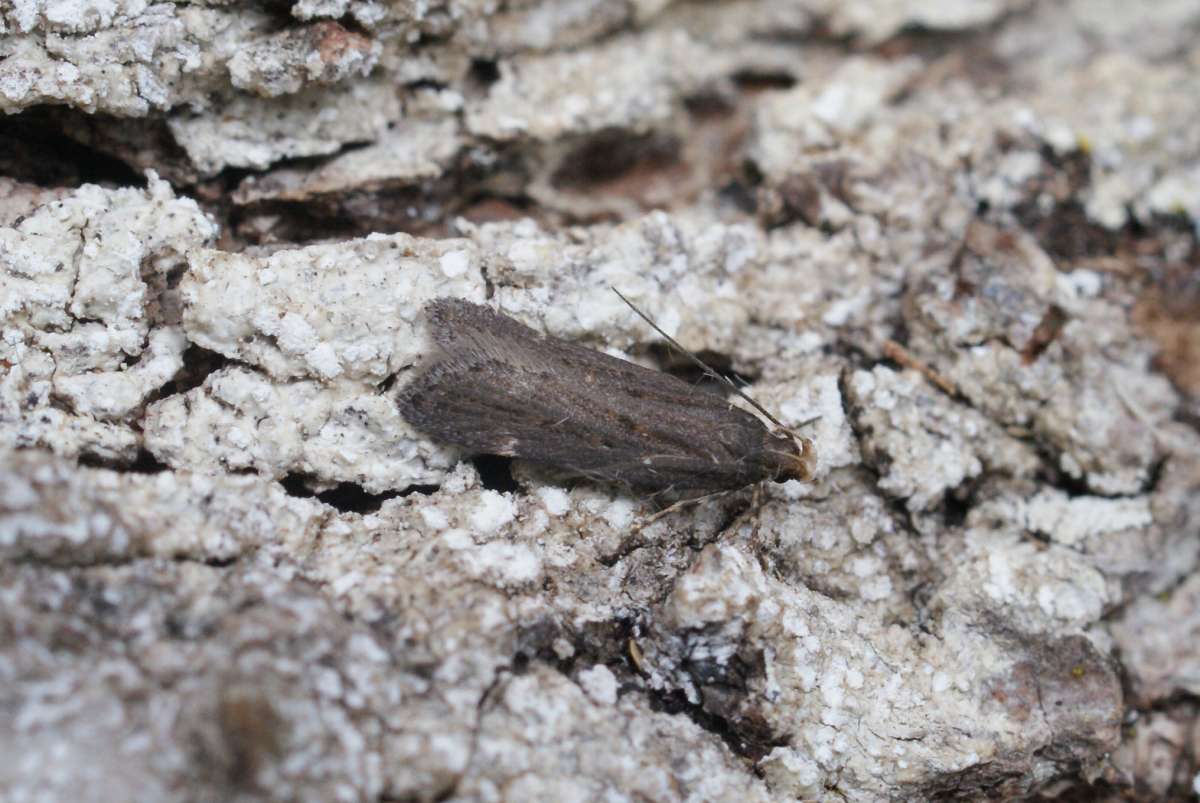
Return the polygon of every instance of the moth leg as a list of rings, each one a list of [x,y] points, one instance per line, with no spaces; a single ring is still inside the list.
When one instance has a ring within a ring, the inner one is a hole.
[[[759,539],[762,507],[764,503],[762,489],[764,485],[760,482],[754,486],[751,504],[747,514],[753,513],[753,524],[749,540],[751,548],[765,571],[768,569],[764,546]]]
[[[649,493],[645,498],[651,505],[660,511],[671,506],[664,502],[668,498],[674,493],[674,485]]]
[[[643,521],[638,524],[635,532],[639,531],[666,516],[689,505],[697,504],[706,500],[718,497],[730,493],[727,489],[695,497],[680,500],[653,514]]]
[[[756,556],[765,572],[767,568],[763,546],[759,541],[761,521],[761,511],[764,504],[762,488],[764,484],[760,482],[753,486],[751,501],[748,507],[737,516],[734,520],[724,531],[723,537],[735,537],[739,529],[748,519],[752,519],[751,533],[747,539],[746,544],[752,555]]]
[[[731,492],[728,490],[722,490],[716,492],[680,500],[652,514],[644,520],[634,524],[616,552],[600,560],[607,565],[613,565],[618,561],[625,558],[634,551],[645,546],[649,543],[642,535],[645,529],[662,518],[687,506]]]

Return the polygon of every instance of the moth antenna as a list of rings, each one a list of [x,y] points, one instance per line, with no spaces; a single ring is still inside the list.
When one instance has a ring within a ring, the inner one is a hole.
[[[696,355],[684,347],[664,331],[651,319],[614,287],[609,288],[640,317],[645,321],[673,347],[688,357],[703,370],[705,374],[724,383],[739,396],[750,404],[773,424],[783,431],[795,436],[794,432],[783,424],[754,399],[737,387],[735,383],[727,377],[717,372]]]

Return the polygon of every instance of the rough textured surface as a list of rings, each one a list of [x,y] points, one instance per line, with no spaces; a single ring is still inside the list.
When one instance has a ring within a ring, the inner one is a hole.
[[[676,117],[680,100],[723,72],[719,56],[698,46],[682,32],[667,32],[647,36],[623,37],[601,47],[577,52],[502,61],[499,78],[484,99],[467,107],[464,122],[471,133],[498,141],[524,137],[541,140],[614,128],[635,130]]]
[[[0,796],[7,800],[688,800],[1187,799],[1200,771],[1200,136],[1194,118],[1200,15],[1194,2],[1039,1],[431,2],[315,0],[267,4],[62,1],[0,6],[0,296]],[[706,382],[608,289],[613,287],[817,445],[815,482],[764,484],[653,516],[655,503],[517,463],[462,455],[430,441],[400,419],[394,399],[429,350],[419,310],[437,295],[491,304],[541,331]]]
[[[381,136],[371,145],[337,156],[315,170],[306,168],[281,168],[263,177],[250,175],[239,188],[233,200],[244,205],[270,200],[274,201],[311,202],[328,195],[335,195],[351,187],[360,191],[373,190],[377,192],[390,186],[402,187],[437,178],[445,171],[462,146],[454,120],[415,120]]]
[[[1167,700],[1176,694],[1197,695],[1200,688],[1200,660],[1193,647],[1200,634],[1200,602],[1196,599],[1200,590],[1200,580],[1193,574],[1163,598],[1145,597],[1133,603],[1113,625],[1114,639],[1121,649],[1131,674],[1135,693],[1144,701]]]
[[[0,230],[0,360],[6,369],[0,383],[0,442],[9,447],[39,447],[70,455],[89,455],[129,462],[136,454],[139,440],[136,423],[148,398],[179,372],[187,339],[171,317],[174,289],[186,252],[214,240],[217,229],[192,200],[175,197],[168,185],[151,174],[147,189],[104,190],[92,185],[32,211],[12,227]]]
[[[354,243],[321,245],[279,252],[260,258],[218,251],[192,251],[188,270],[179,287],[184,328],[191,340],[202,347],[259,368],[275,379],[307,377],[329,381],[340,379],[380,382],[414,361],[423,347],[413,328],[426,301],[446,294],[481,301],[485,292],[477,248],[463,240],[427,241],[401,234],[389,236],[377,235]]]
[[[880,472],[879,488],[892,496],[905,499],[909,508],[924,511],[940,504],[946,494],[962,488],[984,473],[1031,477],[1038,467],[1037,456],[1029,446],[1003,432],[989,418],[968,407],[955,403],[913,370],[900,374],[880,365],[870,372],[856,371],[846,382],[847,402],[856,413],[855,426],[861,437],[866,459]]]
[[[347,381],[326,385],[309,380],[275,384],[252,371],[229,367],[209,375],[200,387],[158,401],[145,411],[144,446],[155,458],[173,467],[226,472],[250,471],[279,480],[291,474],[302,474],[314,484],[324,486],[343,481],[355,483],[373,494],[436,481],[450,464],[446,451],[420,439],[400,416],[393,398],[369,385]]]

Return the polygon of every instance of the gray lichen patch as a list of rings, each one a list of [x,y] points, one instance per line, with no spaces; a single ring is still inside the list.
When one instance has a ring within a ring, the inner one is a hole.
[[[417,120],[404,120],[393,130],[382,135],[371,145],[336,156],[317,169],[282,167],[262,176],[249,176],[239,187],[234,197],[236,203],[246,205],[267,201],[302,202],[346,193],[371,191],[391,187],[406,187],[439,178],[465,144],[458,134],[458,125],[452,120]]]
[[[643,129],[675,119],[684,98],[718,77],[722,71],[721,54],[707,49],[680,31],[669,31],[645,35],[619,37],[598,48],[569,53],[524,57],[501,63],[499,80],[489,88],[486,98],[467,106],[464,117],[468,132],[499,141],[523,138],[543,140],[611,129]]]
[[[386,645],[364,625],[347,622],[310,585],[288,582],[272,572],[237,567],[226,570],[188,563],[141,561],[126,567],[97,567],[72,574],[28,564],[6,564],[2,570],[7,604],[0,616],[5,631],[18,635],[2,647],[7,669],[2,700],[18,714],[0,725],[0,743],[9,749],[22,744],[26,761],[2,763],[0,771],[6,789],[67,797],[93,771],[104,771],[110,794],[137,796],[149,792],[167,799],[186,787],[190,799],[225,799],[269,786],[296,800],[375,797],[397,786],[393,768],[404,765],[385,752],[387,731],[422,715],[418,704],[400,721],[379,716],[401,700],[418,700],[425,681],[411,667],[397,668]],[[56,639],[58,648],[29,655],[20,644]],[[40,696],[19,694],[35,676],[45,685]],[[305,762],[280,760],[298,750],[315,751]],[[263,638],[263,633],[291,631],[289,639]]]
[[[1121,710],[1119,680],[1110,660],[1084,638],[1042,634],[1001,647],[973,622],[944,618],[937,638],[922,638],[902,627],[872,626],[859,608],[802,587],[774,580],[737,548],[713,545],[704,550],[651,618],[650,635],[642,644],[650,687],[677,686],[696,704],[773,745],[759,762],[773,790],[800,797],[816,795],[835,778],[863,800],[929,779],[928,761],[970,776],[979,787],[1042,771],[1037,744],[1057,744],[1082,758],[1117,745]],[[966,732],[958,724],[965,721],[989,721],[985,730]],[[1005,689],[998,706],[995,689]]]
[[[468,798],[498,785],[522,790],[521,795],[608,788],[658,790],[669,800],[706,799],[728,793],[765,795],[760,783],[737,769],[742,764],[717,737],[683,717],[651,712],[641,692],[627,698],[624,687],[631,678],[621,654],[627,644],[614,635],[630,604],[618,593],[628,566],[601,563],[607,534],[622,535],[639,512],[628,500],[591,489],[566,490],[546,485],[529,494],[502,493],[480,487],[474,472],[466,467],[449,476],[438,492],[389,500],[375,515],[332,519],[299,566],[300,575],[319,584],[347,616],[384,626],[398,610],[406,610],[402,630],[407,659],[429,672],[430,690],[407,703],[422,712],[404,720],[405,733],[388,742],[396,787],[409,793],[458,777],[458,793]],[[591,759],[583,754],[600,732],[608,748]],[[699,773],[699,757],[724,769],[717,774]],[[582,540],[572,534],[577,528],[590,534]],[[562,776],[566,767],[575,767],[571,780]],[[669,552],[687,553],[667,544]]]
[[[615,4],[600,0],[567,0],[559,3],[506,6],[497,8],[495,13],[462,28],[458,34],[473,51],[506,55],[528,52],[563,50],[598,41],[606,34],[614,34],[625,28],[635,27],[658,13],[671,0],[640,0],[636,2]]]
[[[160,557],[205,562],[223,562],[237,560],[261,549],[269,552],[304,543],[316,534],[329,512],[316,502],[288,497],[278,485],[252,477],[210,476],[179,472],[136,474],[84,468],[31,451],[6,454],[0,477],[0,515],[5,523],[0,549],[3,559],[66,566],[83,566],[133,562],[143,558]]]
[[[146,288],[142,273],[167,272],[180,264],[185,252],[214,238],[217,230],[191,199],[177,199],[167,184],[151,174],[149,188],[109,191],[90,184],[66,198],[41,207],[14,227],[3,229],[5,299],[3,313],[10,324],[49,328],[58,336],[52,347],[65,347],[74,319],[101,324],[110,364],[118,349],[133,354],[148,325],[145,314]]]
[[[269,12],[245,7],[236,13],[217,4],[174,5],[118,2],[101,7],[61,2],[43,9],[0,11],[0,53],[8,57],[0,65],[0,108],[11,113],[38,104],[66,104],[85,110],[138,118],[182,105],[207,106],[215,95],[240,90],[269,97],[295,93],[308,86],[329,84],[369,73],[379,55],[379,44],[328,20],[279,32]]]
[[[193,342],[231,358],[256,365],[275,378],[308,377],[328,381],[341,378],[378,383],[415,361],[423,347],[415,331],[422,302],[447,294],[481,301],[484,289],[477,249],[469,241],[415,239],[405,235],[378,235],[348,244],[317,245],[258,257],[215,251],[197,251],[190,256],[190,269],[179,289],[184,305],[184,327]]]
[[[922,3],[913,2],[891,3],[880,3],[873,0],[852,0],[851,2],[830,4],[816,3],[810,12],[840,35],[853,35],[869,42],[876,42],[886,40],[905,28],[915,28],[942,32],[960,30],[969,30],[994,24],[1009,15],[1019,13],[1031,4],[1026,0],[989,0],[985,2],[965,4],[950,2]]]
[[[35,481],[2,501],[28,525],[68,493],[80,496],[58,514],[58,529],[36,530],[24,524],[16,547],[29,562],[5,564],[3,627],[21,636],[0,648],[6,658],[19,658],[22,641],[69,630],[81,633],[57,652],[6,663],[5,696],[34,676],[54,680],[53,690],[36,698],[4,696],[19,714],[0,725],[0,743],[23,744],[35,763],[48,757],[57,736],[76,750],[147,731],[164,741],[124,742],[124,769],[111,783],[144,789],[182,785],[215,798],[268,785],[303,800],[323,799],[337,790],[357,796],[441,794],[514,785],[527,790],[564,789],[563,768],[577,765],[579,789],[637,788],[672,801],[736,795],[769,800],[767,791],[718,738],[684,717],[653,712],[640,694],[626,699],[611,669],[582,663],[571,679],[542,664],[519,670],[512,656],[521,649],[569,656],[576,649],[566,637],[543,637],[537,624],[597,615],[566,592],[555,606],[540,598],[542,582],[599,566],[570,556],[570,540],[551,525],[576,507],[562,491],[523,499],[479,488],[469,471],[458,472],[436,496],[392,500],[377,515],[329,517],[317,503],[287,497],[258,479],[217,480],[168,474],[137,478],[34,460],[21,462]],[[77,781],[77,768],[98,766],[82,759],[66,763],[48,779],[7,762],[0,769],[8,788],[63,788]],[[600,729],[607,749],[575,764]],[[128,563],[65,571],[39,563]],[[93,504],[112,510],[118,529],[104,529]],[[289,762],[285,757],[304,749],[320,749],[313,761]],[[124,497],[142,505],[135,519],[119,505]],[[161,562],[142,558],[165,553],[191,561]],[[226,570],[191,562],[237,560]],[[290,637],[261,641],[263,634],[285,631]],[[197,774],[194,753],[207,769]]]
[[[942,503],[944,495],[964,486],[987,471],[1019,477],[1031,477],[1040,464],[1032,447],[1010,436],[978,411],[949,399],[916,371],[896,372],[878,365],[871,372],[856,371],[845,383],[857,433],[862,441],[866,462],[880,472],[879,489],[904,501],[911,510],[924,510]]]
[[[132,424],[150,397],[179,371],[186,340],[179,329],[156,325],[151,313],[165,302],[150,289],[166,285],[160,279],[182,267],[185,252],[213,241],[217,229],[192,200],[176,198],[168,186],[151,174],[148,189],[105,190],[91,185],[36,209],[13,227],[0,230],[0,358],[9,368],[0,380],[0,441],[9,446],[39,446],[66,455],[90,454],[109,459],[132,460],[140,439]]]
[[[181,112],[172,115],[167,122],[173,135],[201,175],[213,175],[227,167],[262,169],[281,159],[333,154],[347,144],[373,141],[383,134],[389,122],[399,119],[401,104],[394,87],[384,82],[363,82],[344,87],[315,85],[292,94],[269,98],[238,95],[227,104],[225,114],[219,116]]]
[[[368,384],[345,380],[329,384],[307,379],[276,383],[258,373],[241,368],[226,368],[210,374],[201,386],[155,403],[147,410],[144,422],[145,448],[161,461],[175,468],[220,473],[252,472],[276,480],[298,473],[318,488],[351,481],[371,494],[439,481],[452,460],[446,451],[419,437],[401,417],[391,396]]]
[[[187,340],[182,331],[176,327],[161,327],[148,335],[146,347],[138,361],[124,370],[71,373],[68,369],[56,374],[52,391],[67,401],[76,412],[104,420],[124,420],[140,408],[152,393],[170,381],[183,366],[183,355]]]
[[[801,86],[769,97],[756,110],[747,154],[764,174],[772,176],[805,171],[808,160],[814,157],[825,160],[837,155],[839,148],[844,147],[852,157],[861,156],[861,148],[847,142],[849,137],[861,133],[886,112],[888,103],[900,93],[919,68],[917,61],[907,60],[892,63],[871,59],[854,59],[840,66],[837,72],[818,84]]]
[[[660,327],[687,347],[704,347],[730,355],[742,348],[735,335],[750,316],[737,295],[741,278],[751,273],[762,256],[762,234],[747,225],[725,225],[703,218],[653,213],[616,226],[598,226],[566,236],[545,231],[531,221],[487,224],[467,233],[489,257],[486,265],[502,311],[540,324],[549,332],[563,338],[603,337],[605,344],[622,349],[658,338],[611,289],[617,289],[653,318]],[[704,315],[698,315],[687,298],[710,298]]]
[[[0,64],[0,108],[11,113],[39,103],[70,103],[88,111],[104,111],[127,115],[144,115],[151,109],[164,109],[170,105],[173,86],[204,61],[188,24],[171,4],[119,3],[100,8],[64,3],[39,10],[36,5],[6,10],[0,24],[0,52],[7,56]],[[204,9],[190,18],[193,22],[205,16]]]
[[[28,184],[5,177],[0,179],[0,225],[9,228],[39,207],[53,200],[58,200],[70,194],[69,190],[62,188],[49,188]]]
[[[1150,369],[1151,347],[1134,335],[1124,314],[1101,295],[1095,274],[1062,275],[1030,239],[973,226],[959,256],[934,271],[910,293],[906,314],[916,352],[952,381],[965,398],[1001,425],[1026,429],[1054,455],[1058,469],[1102,495],[1134,494],[1146,487],[1154,467],[1167,451],[1161,432],[1179,399],[1167,381]],[[1057,392],[1069,386],[1071,393]]]
[[[602,664],[588,674],[581,671],[578,684],[540,665],[527,674],[505,679],[489,695],[479,722],[478,746],[465,783],[455,791],[464,799],[484,799],[502,788],[508,799],[542,800],[599,799],[612,792],[658,800],[702,801],[710,800],[770,801],[773,797],[765,782],[741,770],[742,762],[727,748],[686,718],[650,711],[642,698],[617,700],[608,688],[616,681]]]
[[[1192,574],[1176,587],[1161,597],[1142,597],[1129,606],[1110,626],[1114,640],[1121,650],[1136,695],[1143,701],[1164,700],[1180,694],[1196,695],[1200,689],[1200,662],[1193,647],[1200,635],[1200,599],[1200,575]]]
[[[1069,625],[1085,627],[1132,599],[1170,589],[1194,571],[1200,559],[1200,546],[1189,529],[1178,526],[1193,515],[1196,480],[1194,460],[1181,456],[1164,472],[1153,495],[1117,499],[1072,495],[1048,487],[1033,491],[1028,483],[988,482],[978,492],[959,537],[949,538],[938,545],[938,560],[956,566],[940,593],[952,595],[955,606],[992,611],[1012,627],[1040,632]]]
[[[895,267],[879,249],[886,246],[878,221],[870,216],[861,216],[846,230],[825,234],[801,225],[770,230],[761,253],[762,266],[760,278],[745,287],[747,305],[755,311],[755,318],[771,331],[789,333],[791,337],[776,337],[767,353],[787,353],[784,365],[802,355],[818,353],[846,340],[877,350],[892,328],[897,309],[891,299],[901,286]],[[773,360],[766,360],[765,369],[772,369]]]
[[[240,90],[253,92],[266,97],[294,94],[307,85],[336,83],[351,76],[365,76],[370,73],[379,55],[381,45],[360,34],[350,32],[335,22],[322,22],[309,26],[272,33],[250,42],[231,56],[227,63],[231,85]]]
[[[953,549],[954,563],[932,604],[943,616],[966,622],[977,620],[992,621],[1015,632],[1038,636],[1060,632],[1080,632],[1121,602],[1119,578],[1106,576],[1098,562],[1075,550],[1056,545],[1047,548],[1001,518],[1006,506],[1020,502],[1009,497],[1003,497],[978,509],[979,524],[969,519],[964,535],[946,545]]]
[[[1059,152],[1083,151],[1088,157],[1088,182],[1079,199],[1089,220],[1109,229],[1119,229],[1132,220],[1148,221],[1157,216],[1182,216],[1194,226],[1200,223],[1200,184],[1196,183],[1200,164],[1200,135],[1196,132],[1186,108],[1196,78],[1194,65],[1152,65],[1126,54],[1113,53],[1065,70],[1042,94],[1029,100],[1042,136]]]
[[[914,577],[927,576],[933,571],[930,555],[862,472],[841,471],[831,476],[808,493],[789,493],[790,489],[777,493],[738,530],[738,542],[759,551],[776,577],[813,589],[832,599],[851,600],[867,609],[877,608],[901,619],[913,616]]]

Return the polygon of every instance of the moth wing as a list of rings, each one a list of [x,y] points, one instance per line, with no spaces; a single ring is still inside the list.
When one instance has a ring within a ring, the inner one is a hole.
[[[564,374],[557,367],[526,360],[541,369],[473,354],[473,359],[446,359],[431,366],[402,391],[399,401],[404,418],[426,434],[472,451],[518,457],[561,467],[578,475],[643,488],[718,488],[739,486],[753,481],[752,468],[744,463],[746,442],[761,425],[745,413],[733,416],[723,404],[714,420],[685,418],[694,429],[681,431],[675,398],[664,400],[624,395],[619,387],[594,387],[580,382],[577,372]]]
[[[439,298],[427,305],[426,312],[431,334],[447,359],[473,362],[491,359],[507,365],[510,369],[569,376],[591,375],[594,382],[607,391],[641,399],[655,400],[681,408],[717,411],[728,408],[728,401],[720,395],[693,386],[676,377],[567,342],[548,338],[523,324],[486,306],[454,298]]]
[[[426,434],[472,451],[518,457],[557,466],[579,475],[649,489],[680,488],[706,490],[740,486],[760,478],[754,456],[761,443],[763,426],[756,418],[729,405],[723,397],[695,387],[675,377],[544,335],[490,308],[459,299],[442,298],[427,305],[428,328],[441,353],[401,392],[399,401],[404,418]]]
[[[582,476],[623,484],[637,489],[672,492],[697,492],[704,493],[741,487],[764,478],[762,474],[755,472],[753,465],[740,461],[715,463],[700,456],[660,455],[642,455],[633,460],[617,458],[609,462],[603,462],[577,472]]]
[[[529,350],[529,346],[541,340],[537,332],[509,317],[499,313],[489,307],[455,298],[438,298],[426,305],[425,313],[431,337],[450,359],[490,358],[505,361],[512,361],[514,357]]]
[[[529,430],[546,426],[551,412],[525,397],[507,391],[498,383],[505,378],[498,365],[485,362],[477,365],[449,360],[433,364],[408,384],[399,394],[398,403],[403,417],[416,428],[436,439],[477,452],[518,457],[523,451],[522,444],[529,440]]]

